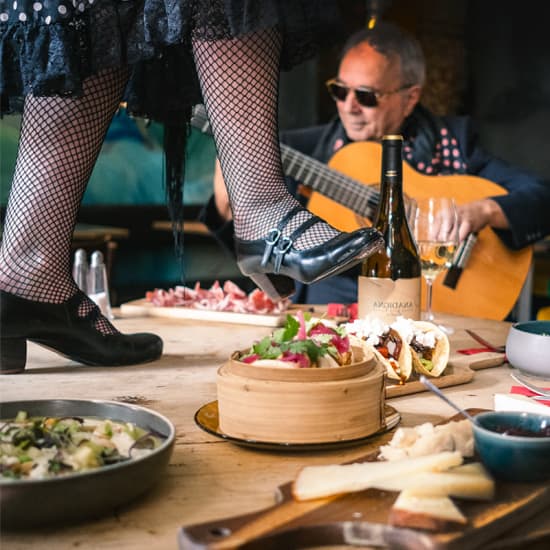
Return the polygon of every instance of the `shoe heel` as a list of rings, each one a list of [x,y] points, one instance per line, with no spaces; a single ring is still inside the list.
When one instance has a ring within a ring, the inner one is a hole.
[[[2,338],[0,341],[0,374],[16,374],[24,371],[26,363],[27,347],[27,343],[25,338]]]
[[[277,301],[290,297],[295,291],[295,284],[293,279],[284,275],[257,273],[248,275],[260,289],[264,291],[272,301]]]

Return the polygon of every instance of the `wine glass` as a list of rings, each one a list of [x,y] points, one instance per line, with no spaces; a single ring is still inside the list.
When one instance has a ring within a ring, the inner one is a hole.
[[[426,310],[423,318],[428,321],[434,321],[434,316],[432,310],[432,292],[433,282],[440,273],[451,265],[456,250],[458,246],[458,217],[456,205],[452,198],[444,197],[430,197],[416,200],[416,205],[413,226],[413,231],[420,258],[422,275],[426,283]]]

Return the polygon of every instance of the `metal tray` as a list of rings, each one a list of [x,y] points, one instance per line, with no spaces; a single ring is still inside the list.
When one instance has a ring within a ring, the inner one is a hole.
[[[51,400],[16,401],[0,403],[0,419],[13,419],[19,411],[24,410],[31,416],[89,416],[133,423],[140,427],[157,433],[164,441],[159,447],[146,456],[92,470],[41,480],[0,481],[0,514],[2,529],[16,529],[56,523],[67,523],[101,516],[110,513],[116,508],[131,501],[149,489],[161,476],[169,462],[175,439],[175,428],[167,418],[151,410],[142,407],[110,401],[90,400],[55,399]]]

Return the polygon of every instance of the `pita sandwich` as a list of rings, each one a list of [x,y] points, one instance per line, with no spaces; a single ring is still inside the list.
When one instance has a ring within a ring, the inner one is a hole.
[[[356,319],[353,323],[347,323],[346,328],[347,332],[353,337],[361,341],[362,346],[371,349],[380,363],[385,367],[387,377],[402,383],[409,379],[413,370],[412,356],[410,347],[401,333],[399,329],[388,325],[375,318]]]
[[[414,321],[409,319],[399,318],[391,325],[402,334],[409,346],[411,351],[413,369],[418,373],[433,377],[438,377],[443,373],[448,363],[450,352],[450,346],[448,337],[438,326],[433,323],[422,321]]]

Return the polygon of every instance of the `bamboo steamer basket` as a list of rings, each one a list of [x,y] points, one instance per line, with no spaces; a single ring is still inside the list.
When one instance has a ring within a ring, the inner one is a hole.
[[[354,440],[376,433],[385,426],[384,403],[384,384],[385,370],[370,351],[360,348],[353,348],[358,361],[350,365],[336,368],[283,368],[255,366],[238,361],[239,352],[235,352],[225,364],[218,369],[217,378],[219,427],[226,435],[250,441],[297,444],[320,443]]]

